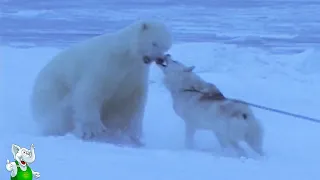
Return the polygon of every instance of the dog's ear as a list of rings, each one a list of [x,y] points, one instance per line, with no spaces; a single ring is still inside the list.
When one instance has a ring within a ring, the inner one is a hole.
[[[189,66],[191,67],[187,67],[183,70],[186,72],[192,72],[195,68],[195,66]]]

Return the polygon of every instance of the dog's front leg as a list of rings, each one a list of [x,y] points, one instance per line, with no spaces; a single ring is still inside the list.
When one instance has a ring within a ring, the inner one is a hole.
[[[228,140],[229,139],[224,138],[226,137],[222,135],[223,134],[217,133],[213,131],[214,135],[215,134],[218,141],[220,145],[222,151],[223,153],[226,149],[227,148],[228,148],[230,144]]]
[[[252,138],[247,138],[246,140],[248,145],[257,153],[261,156],[264,156],[265,154],[262,148],[261,143],[258,143],[253,140],[255,138],[250,137]]]
[[[234,149],[238,155],[238,156],[243,157],[248,157],[248,156],[244,149],[242,147],[241,148],[237,142],[231,141],[233,142],[230,142],[231,145]]]

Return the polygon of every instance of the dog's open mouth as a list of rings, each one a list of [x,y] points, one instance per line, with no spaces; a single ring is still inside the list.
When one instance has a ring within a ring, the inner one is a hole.
[[[167,61],[165,59],[161,58],[157,58],[156,63],[157,64],[162,66],[165,67],[167,66]]]

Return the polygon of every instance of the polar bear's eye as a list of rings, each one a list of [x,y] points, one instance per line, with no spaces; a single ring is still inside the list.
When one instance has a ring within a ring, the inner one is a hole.
[[[158,47],[158,44],[156,42],[152,42],[152,46],[154,47]]]

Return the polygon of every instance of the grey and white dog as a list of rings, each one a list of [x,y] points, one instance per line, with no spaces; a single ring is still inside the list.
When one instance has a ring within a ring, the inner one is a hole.
[[[217,87],[213,84],[205,81],[192,71],[196,67],[194,66],[188,67],[181,63],[172,59],[170,55],[166,55],[163,59],[158,59],[156,62],[157,66],[161,69],[164,74],[163,83],[169,91],[173,101],[173,109],[178,116],[184,120],[186,129],[185,140],[185,144],[187,148],[193,148],[194,137],[196,130],[210,130],[215,134],[220,144],[223,149],[230,147],[234,149],[239,156],[247,156],[246,152],[239,144],[240,141],[244,141],[255,151],[260,155],[264,154],[262,149],[263,139],[263,128],[248,105],[237,101],[226,98]]]

